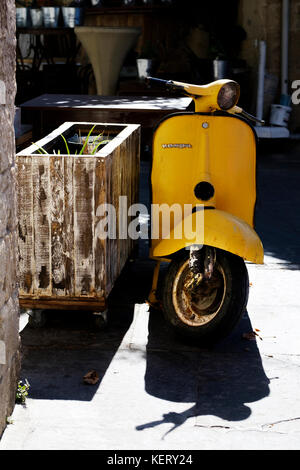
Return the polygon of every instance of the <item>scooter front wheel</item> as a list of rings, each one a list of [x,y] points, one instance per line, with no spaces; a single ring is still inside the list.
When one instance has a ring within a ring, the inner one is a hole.
[[[221,250],[217,250],[215,266],[211,279],[207,280],[203,279],[195,285],[192,281],[194,276],[189,266],[189,251],[183,250],[177,258],[171,262],[165,277],[162,295],[164,315],[169,324],[180,334],[204,342],[215,342],[228,335],[239,321],[247,305],[249,289],[248,273],[243,259],[235,255]]]

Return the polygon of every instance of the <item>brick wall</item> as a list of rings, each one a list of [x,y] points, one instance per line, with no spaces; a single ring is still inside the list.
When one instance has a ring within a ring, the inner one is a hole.
[[[6,424],[6,419],[12,412],[15,400],[15,394],[19,371],[19,349],[18,316],[19,312],[16,279],[16,244],[17,240],[16,229],[16,207],[14,183],[15,174],[14,161],[15,150],[14,135],[14,102],[16,89],[15,80],[15,0],[1,0],[0,5],[0,437]]]

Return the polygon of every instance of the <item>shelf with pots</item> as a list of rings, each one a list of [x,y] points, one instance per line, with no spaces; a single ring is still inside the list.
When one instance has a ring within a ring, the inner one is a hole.
[[[16,0],[16,23],[17,29],[43,29],[41,28],[49,29],[61,27],[72,28],[83,24],[84,12],[84,8],[79,4],[76,6],[63,0],[55,2],[48,2],[41,0]]]

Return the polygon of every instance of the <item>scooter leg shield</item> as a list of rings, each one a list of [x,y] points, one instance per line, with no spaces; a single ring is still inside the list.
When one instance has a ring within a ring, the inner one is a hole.
[[[189,215],[185,218],[171,230],[168,236],[158,240],[152,240],[152,257],[167,257],[183,249],[193,245],[205,245],[215,247],[239,256],[245,260],[257,264],[263,264],[264,260],[264,253],[261,241],[252,227],[242,220],[226,212],[215,209],[200,211]],[[182,236],[177,236],[182,232]]]

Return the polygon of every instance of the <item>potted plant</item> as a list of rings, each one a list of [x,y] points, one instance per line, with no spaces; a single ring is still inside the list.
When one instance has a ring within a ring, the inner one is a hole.
[[[27,13],[27,8],[25,7],[17,7],[16,10],[16,26],[20,28],[23,28],[28,26]]]
[[[141,49],[139,56],[137,59],[137,63],[138,75],[140,79],[143,79],[152,73],[157,64],[158,55],[157,50],[150,41],[145,42]]]
[[[30,9],[29,10],[30,15],[31,25],[33,28],[39,28],[43,26],[43,14],[42,9],[36,0],[36,1],[33,2]]]
[[[210,38],[210,57],[213,62],[213,73],[214,79],[232,78],[234,64],[238,58],[242,42],[246,39],[247,35],[243,27],[236,25],[230,28],[228,32],[226,28],[224,31],[211,31]]]
[[[84,11],[82,7],[78,6],[77,7],[73,6],[62,6],[61,8],[62,10],[62,14],[65,28],[66,27],[73,28],[76,26],[81,26],[83,23],[83,13]]]
[[[60,8],[59,6],[42,6],[43,20],[44,26],[47,28],[56,28],[58,25],[58,23]]]
[[[26,0],[16,0],[16,26],[20,28],[24,28],[29,26],[29,22],[28,7],[32,5],[32,1]]]
[[[224,78],[228,78],[230,73],[230,63],[227,56],[227,52],[225,47],[223,41],[219,38],[212,32],[210,40],[210,52],[209,54],[212,61],[213,71],[213,76],[214,80],[222,79]]]

